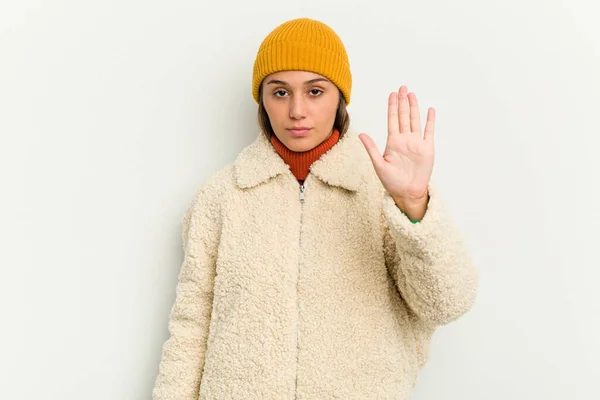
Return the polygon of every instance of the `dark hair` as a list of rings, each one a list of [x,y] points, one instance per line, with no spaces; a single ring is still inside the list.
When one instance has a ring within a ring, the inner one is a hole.
[[[340,132],[340,139],[348,131],[350,123],[350,117],[347,111],[345,99],[341,91],[339,91],[340,97],[337,109],[334,123],[334,127]],[[263,103],[262,92],[262,84],[259,90],[258,122],[262,132],[270,139],[274,133],[267,113]]]

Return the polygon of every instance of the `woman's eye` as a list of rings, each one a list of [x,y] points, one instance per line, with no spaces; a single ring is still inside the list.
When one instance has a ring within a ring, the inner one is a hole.
[[[314,97],[317,97],[321,95],[323,92],[322,90],[318,89],[312,89],[308,92]],[[277,97],[283,97],[288,93],[284,90],[278,90],[274,92],[274,96]]]

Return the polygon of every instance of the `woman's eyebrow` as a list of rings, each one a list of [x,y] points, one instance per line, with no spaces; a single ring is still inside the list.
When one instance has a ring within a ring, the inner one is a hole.
[[[330,81],[324,78],[316,78],[304,82],[305,85],[309,85],[320,81],[328,82]],[[280,80],[272,79],[274,80],[269,80],[267,83],[267,85],[272,84],[284,85],[288,85],[288,83],[284,81]]]

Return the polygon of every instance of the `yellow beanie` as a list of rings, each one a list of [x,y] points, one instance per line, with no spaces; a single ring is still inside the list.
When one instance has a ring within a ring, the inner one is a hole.
[[[255,101],[259,104],[259,89],[263,79],[271,73],[289,70],[300,70],[313,72],[325,76],[335,84],[342,92],[348,106],[350,99],[352,80],[348,56],[341,40],[338,36],[330,27],[323,23],[309,18],[297,18],[285,22],[278,26],[265,38],[260,47],[253,67],[252,90]]]

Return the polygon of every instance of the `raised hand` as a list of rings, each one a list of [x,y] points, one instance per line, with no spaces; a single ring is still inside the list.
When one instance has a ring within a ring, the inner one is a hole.
[[[407,86],[401,86],[398,92],[390,93],[388,104],[388,133],[386,146],[383,157],[371,137],[361,132],[359,137],[366,149],[373,163],[376,172],[384,187],[402,210],[412,219],[420,219],[424,215],[428,200],[428,187],[433,169],[434,159],[434,135],[435,111],[432,107],[428,109],[427,118],[423,136],[421,133],[419,107],[414,93],[407,93]]]

